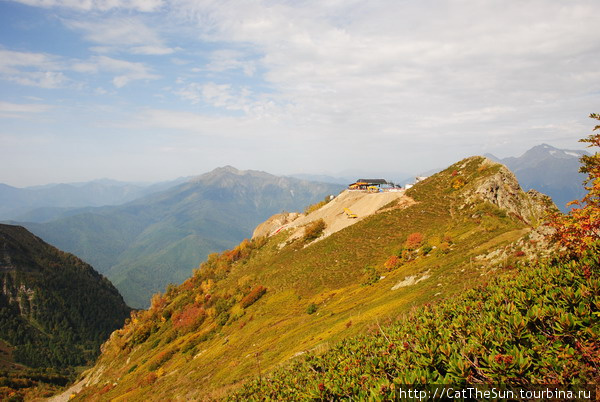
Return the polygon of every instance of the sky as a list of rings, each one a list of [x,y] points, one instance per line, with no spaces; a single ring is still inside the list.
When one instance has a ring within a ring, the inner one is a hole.
[[[225,165],[280,174],[302,173],[340,175],[394,172],[399,176],[447,166],[465,157],[489,152],[501,157],[518,156],[541,142],[565,149],[584,149],[578,140],[590,134],[594,124],[588,114],[600,111],[600,1],[594,0],[280,0],[0,0],[0,182],[19,187],[50,183],[110,178],[126,181],[159,181],[200,174]]]

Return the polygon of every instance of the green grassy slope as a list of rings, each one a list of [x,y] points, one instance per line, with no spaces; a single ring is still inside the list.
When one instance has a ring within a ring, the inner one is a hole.
[[[309,354],[271,376],[253,380],[232,396],[232,400],[303,400],[312,399],[327,400],[344,398],[392,400],[400,395],[400,389],[426,389],[433,384],[452,384],[457,389],[468,384],[479,384],[498,387],[502,385],[597,384],[600,379],[600,359],[598,352],[600,341],[600,323],[598,300],[600,292],[599,257],[597,251],[577,261],[562,260],[541,262],[507,270],[487,284],[478,287],[459,297],[412,311],[396,323],[372,329],[369,334],[344,340],[322,355]]]
[[[325,351],[334,342],[359,333],[428,302],[444,300],[488,280],[499,267],[511,265],[523,257],[519,252],[493,264],[474,258],[507,246],[528,233],[535,214],[531,208],[523,209],[522,215],[507,212],[474,195],[486,180],[499,177],[509,177],[500,165],[491,164],[483,158],[475,157],[458,163],[412,188],[408,193],[417,203],[404,209],[389,205],[380,212],[313,244],[300,239],[286,243],[287,233],[282,232],[270,238],[243,242],[231,251],[212,256],[182,286],[169,288],[164,295],[156,296],[150,309],[140,313],[124,328],[113,334],[95,368],[88,374],[89,386],[79,397],[87,399],[159,399],[175,395],[182,398],[220,397],[246,379],[264,374],[308,350]],[[510,194],[516,206],[531,206],[531,200],[520,190]]]

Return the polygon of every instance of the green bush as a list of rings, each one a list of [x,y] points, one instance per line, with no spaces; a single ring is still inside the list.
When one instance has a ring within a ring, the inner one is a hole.
[[[308,304],[306,312],[310,315],[315,313],[317,311],[318,307],[315,303]]]
[[[431,245],[427,244],[422,247],[421,251],[423,255],[427,255],[432,251],[433,247]]]
[[[371,266],[367,266],[364,270],[364,280],[362,283],[363,286],[367,286],[371,285],[375,283],[380,280],[380,275],[376,268]]]

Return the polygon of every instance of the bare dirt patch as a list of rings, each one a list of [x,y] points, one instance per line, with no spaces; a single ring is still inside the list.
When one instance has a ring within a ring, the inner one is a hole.
[[[258,226],[254,233],[254,237],[277,234],[283,230],[293,229],[288,241],[303,236],[303,227],[309,223],[322,218],[326,225],[323,235],[321,239],[356,223],[367,217],[379,212],[385,205],[394,204],[393,208],[405,208],[416,203],[413,199],[405,195],[404,191],[382,192],[374,193],[352,190],[346,190],[321,208],[307,215],[294,213],[290,214],[279,214],[275,215],[262,224]],[[349,217],[346,210],[356,215],[356,219]]]

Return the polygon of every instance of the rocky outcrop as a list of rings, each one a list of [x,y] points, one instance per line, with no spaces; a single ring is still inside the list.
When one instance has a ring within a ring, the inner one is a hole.
[[[255,229],[252,236],[253,239],[259,237],[270,236],[298,218],[304,215],[295,212],[291,213],[284,212],[284,213],[277,214],[272,216],[264,222],[258,225]]]
[[[534,190],[531,190],[526,193],[522,190],[514,174],[507,168],[501,164],[498,171],[491,175],[487,175],[478,182],[472,190],[467,193],[467,200],[473,203],[475,197],[488,201],[506,212],[510,215],[516,217],[531,226],[537,226],[543,221],[550,210],[556,210],[556,207],[549,197]],[[492,165],[496,164],[487,158],[483,158],[482,165]]]
[[[18,285],[14,283],[14,278],[12,278],[10,274],[5,274],[2,283],[2,294],[10,305],[17,305],[20,315],[25,316],[30,316],[34,308],[35,291],[24,284]]]

